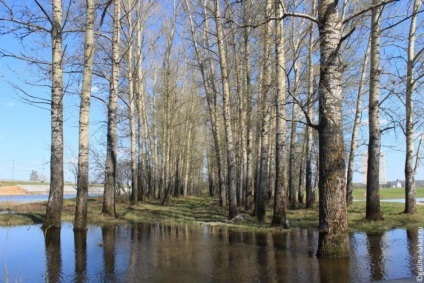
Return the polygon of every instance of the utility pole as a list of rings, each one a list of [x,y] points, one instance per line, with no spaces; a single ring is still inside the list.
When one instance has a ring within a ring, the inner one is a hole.
[[[14,166],[15,168],[14,163],[15,165],[15,160],[12,160],[12,182],[14,179]]]

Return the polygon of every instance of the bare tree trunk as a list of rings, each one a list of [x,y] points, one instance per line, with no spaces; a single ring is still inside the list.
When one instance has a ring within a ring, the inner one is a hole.
[[[262,97],[262,101],[261,110],[263,114],[261,132],[260,161],[260,169],[255,206],[257,219],[261,222],[265,221],[266,212],[267,188],[269,184],[268,175],[269,143],[270,113],[269,95],[271,79],[270,68],[271,64],[269,48],[270,44],[270,23],[264,24],[263,40],[263,47],[262,70],[263,74],[260,82],[260,90]],[[267,20],[270,15],[272,1],[267,0],[265,9],[265,13]]]
[[[238,136],[239,146],[238,150],[239,156],[239,165],[237,166],[239,170],[239,176],[237,188],[237,200],[238,206],[244,206],[245,202],[246,189],[245,185],[246,175],[246,171],[247,151],[245,139],[246,139],[246,111],[245,107],[246,101],[246,97],[245,92],[243,86],[244,70],[242,68],[241,57],[238,48],[240,47],[234,38],[234,50],[233,50],[235,58],[236,72],[235,74],[237,83],[237,96],[239,101],[239,105],[238,114],[240,128],[238,130]]]
[[[310,126],[306,126],[306,146],[305,150],[306,158],[305,170],[306,186],[306,208],[311,208],[315,202],[315,195],[313,191],[313,178],[312,174],[313,156],[312,151],[313,137],[313,133],[314,129]],[[313,29],[313,22],[310,27],[309,35],[308,50],[308,103],[307,112],[310,120],[313,121],[314,119],[315,110],[314,106],[315,102],[314,95],[314,73],[313,48],[314,44]],[[316,5],[316,0],[313,0],[313,11],[315,11]]]
[[[86,0],[86,27],[84,53],[84,66],[82,87],[80,108],[79,129],[79,153],[78,164],[77,187],[76,206],[74,224],[74,231],[87,230],[87,212],[89,180],[89,117],[91,97],[93,64],[95,48],[94,47],[95,0]]]
[[[186,128],[188,128],[187,140],[187,144],[185,147],[185,162],[183,186],[183,196],[186,197],[188,193],[189,178],[190,164],[190,151],[192,144],[191,145],[193,126],[193,122],[191,117],[187,117],[187,123]],[[193,114],[194,106],[194,98],[193,96],[194,90],[191,90],[192,94],[189,104],[190,102],[190,108],[189,115]]]
[[[215,70],[213,62],[209,55],[208,55],[205,63],[209,70],[209,77],[207,78],[208,84],[211,89],[211,96],[207,96],[208,100],[208,104],[209,110],[211,117],[211,125],[214,141],[216,151],[216,155],[218,167],[218,172],[220,196],[220,206],[226,206],[228,201],[227,190],[228,190],[228,186],[225,175],[225,163],[223,150],[221,148],[221,135],[219,129],[218,113],[217,96],[217,87],[215,84]],[[203,8],[204,18],[204,24],[205,26],[203,34],[203,39],[205,43],[208,50],[211,50],[209,40],[208,38],[209,34],[209,22],[207,12],[207,5],[206,7],[207,0],[204,0]]]
[[[138,177],[137,158],[136,127],[136,122],[135,107],[137,91],[135,91],[139,86],[134,85],[134,70],[133,61],[134,57],[133,50],[133,37],[129,34],[128,41],[128,48],[127,52],[128,60],[128,69],[127,73],[128,81],[129,106],[129,110],[130,138],[130,147],[131,179],[131,204],[136,205],[138,201]],[[132,32],[134,29],[132,18],[132,13],[130,9],[134,4],[132,0],[127,0],[127,6],[129,9],[129,11],[125,11],[127,16],[128,24],[128,29]],[[135,58],[138,60],[141,58]],[[140,19],[137,21],[140,22]]]
[[[155,182],[154,183],[153,197],[155,198],[155,197],[159,198],[161,197],[159,184],[161,181],[159,175],[159,165],[160,167],[159,155],[158,150],[159,152],[158,143],[158,136],[157,129],[156,125],[153,125],[153,144],[154,148],[153,153],[153,164],[154,168],[153,169]],[[153,102],[154,106],[156,104],[155,99],[155,95],[153,98]]]
[[[137,64],[135,66],[136,69],[135,74],[135,78],[134,87],[135,97],[137,104],[137,122],[138,126],[137,141],[138,148],[137,167],[137,172],[136,183],[132,187],[132,197],[133,204],[137,204],[139,200],[143,201],[144,196],[143,187],[143,176],[145,168],[144,169],[143,140],[143,129],[144,123],[148,123],[144,121],[145,108],[144,91],[142,73],[142,35],[144,30],[142,20],[140,19],[141,15],[138,15],[137,30],[136,46],[135,55]],[[139,7],[138,13],[141,13],[141,7]],[[147,140],[147,137],[144,138]]]
[[[280,225],[287,229],[289,226],[286,213],[287,206],[286,185],[286,175],[285,154],[286,150],[285,145],[286,125],[285,118],[286,115],[285,110],[286,80],[284,68],[285,68],[284,34],[284,24],[283,20],[278,20],[276,23],[276,41],[275,45],[276,67],[276,93],[275,97],[276,115],[276,129],[275,152],[275,179],[274,208],[273,212],[272,225]],[[279,1],[275,0],[275,18],[282,18],[282,8]]]
[[[367,179],[366,208],[366,216],[367,220],[382,220],[383,218],[380,208],[379,183],[379,178],[381,142],[381,136],[379,114],[379,80],[381,71],[380,66],[380,33],[381,35],[380,19],[382,10],[382,6],[380,6],[372,9],[371,26],[370,68],[370,79],[369,102],[369,135],[368,156]],[[381,0],[373,0],[372,3],[374,5],[378,4]]]
[[[219,54],[219,59],[221,70],[223,97],[223,110],[225,135],[227,154],[228,193],[229,205],[229,214],[228,218],[231,219],[238,215],[236,192],[235,168],[234,155],[233,134],[231,124],[230,94],[229,78],[227,62],[227,56],[224,41],[224,36],[220,13],[219,0],[215,0],[215,17],[217,36],[217,42]]]
[[[406,101],[405,105],[406,109],[406,148],[405,171],[405,208],[404,212],[410,214],[416,214],[416,196],[415,179],[416,167],[413,166],[414,150],[414,138],[413,93],[415,88],[414,71],[414,66],[416,61],[415,50],[416,28],[417,15],[423,1],[415,0],[414,4],[409,33],[408,57],[407,66],[406,91]],[[416,158],[419,159],[419,155],[417,154]]]
[[[319,160],[320,164],[319,173],[319,239],[317,256],[324,257],[345,257],[349,255],[349,243],[346,207],[345,174],[345,160],[342,115],[342,67],[338,47],[342,39],[342,33],[341,18],[338,11],[337,3],[332,0],[318,0],[318,14],[320,41],[320,71],[319,94]]]
[[[289,161],[289,167],[288,171],[289,177],[288,176],[289,182],[289,204],[291,209],[295,209],[297,207],[296,192],[295,180],[296,176],[296,167],[295,162],[297,165],[296,155],[295,157],[296,151],[296,128],[297,126],[296,117],[298,110],[298,106],[295,100],[297,97],[297,92],[296,85],[298,80],[298,76],[297,67],[295,61],[294,72],[294,81],[293,97],[294,95],[292,106],[290,137]]]
[[[353,168],[356,150],[357,150],[357,136],[359,124],[361,119],[362,107],[362,99],[364,92],[363,87],[365,80],[368,61],[369,55],[369,51],[370,41],[369,41],[367,49],[362,67],[362,71],[358,89],[356,108],[355,112],[355,116],[353,125],[350,148],[348,161],[347,180],[346,190],[347,192],[346,200],[348,205],[352,204],[353,200],[352,191],[353,193],[352,179],[353,181]]]
[[[63,203],[64,178],[63,159],[63,71],[62,60],[63,56],[62,45],[62,1],[58,0],[52,0],[52,11],[53,15],[51,32],[52,48],[52,65],[51,120],[51,153],[50,168],[51,172],[50,181],[50,189],[46,212],[46,217],[43,225],[43,229],[47,229],[51,227],[57,228],[61,228],[61,215]]]
[[[117,163],[117,109],[118,89],[119,67],[119,49],[120,27],[120,0],[114,0],[113,34],[112,43],[112,74],[110,82],[110,89],[108,109],[107,147],[106,165],[105,172],[106,174],[103,201],[102,213],[106,215],[116,217],[115,200],[116,165]]]
[[[301,144],[301,154],[299,159],[300,167],[299,169],[298,167],[298,187],[297,200],[299,204],[304,204],[304,200],[305,172],[305,165],[306,147],[306,143],[303,142],[303,144]],[[304,141],[306,141],[306,138],[307,132],[305,127],[304,137]]]
[[[268,133],[269,137],[267,138],[269,139],[268,146],[269,144],[268,151],[268,170],[267,168],[268,175],[267,180],[268,178],[268,186],[266,194],[267,199],[266,200],[267,204],[272,202],[274,198],[275,186],[275,180],[274,175],[275,171],[274,169],[275,165],[274,161],[275,155],[275,125],[276,121],[275,116],[276,112],[271,110],[274,108],[274,104],[275,98],[271,96],[271,93],[269,93],[270,117],[270,124]],[[270,82],[270,86],[271,84],[273,82]]]
[[[242,59],[245,67],[245,74],[246,96],[246,109],[245,113],[246,131],[246,135],[245,139],[246,143],[245,148],[246,146],[245,175],[246,176],[244,185],[245,189],[245,209],[250,209],[253,201],[253,187],[252,164],[252,120],[251,116],[252,110],[252,92],[251,71],[250,56],[251,56],[249,39],[250,29],[248,26],[249,22],[249,13],[248,15],[249,7],[247,1],[243,1],[243,14],[244,20],[246,27],[243,34],[243,47],[244,55]]]

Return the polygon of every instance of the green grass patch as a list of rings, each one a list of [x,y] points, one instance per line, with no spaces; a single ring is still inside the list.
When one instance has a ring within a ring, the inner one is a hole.
[[[116,207],[118,218],[112,218],[105,216],[101,213],[102,205],[102,197],[89,198],[88,219],[89,223],[100,225],[110,223],[149,223],[206,225],[221,226],[239,230],[268,230],[272,231],[280,229],[270,227],[272,212],[271,206],[268,210],[265,223],[259,223],[255,217],[251,216],[250,211],[240,211],[245,221],[241,221],[233,223],[227,220],[228,210],[224,207],[220,207],[216,199],[209,197],[203,197],[171,198],[167,205],[162,205],[160,200],[148,200],[137,205],[132,205],[127,201],[118,201]],[[365,220],[365,202],[359,200],[348,207],[348,219],[350,231],[377,232],[385,231],[394,228],[405,228],[422,226],[424,222],[424,205],[417,205],[417,215],[408,215],[403,213],[404,204],[400,203],[381,202],[381,207],[385,220],[376,222]],[[46,207],[46,202],[23,204],[10,202],[8,203],[0,203],[0,226],[12,226],[39,223],[43,223]],[[294,210],[287,210],[287,216],[291,228],[318,229],[318,210],[317,205],[311,209],[302,208]],[[75,209],[75,199],[66,199],[63,204],[62,221],[73,222]]]
[[[380,191],[380,199],[401,199],[405,198],[405,189],[403,188],[381,188]],[[367,198],[366,197],[366,189],[364,188],[360,188],[358,189],[354,189],[353,192],[353,198],[358,200]],[[416,197],[419,198],[424,198],[424,188],[417,188],[416,191]]]

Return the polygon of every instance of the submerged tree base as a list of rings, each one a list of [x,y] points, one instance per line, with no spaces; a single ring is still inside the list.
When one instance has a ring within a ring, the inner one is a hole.
[[[319,232],[319,244],[317,253],[317,257],[328,258],[345,258],[350,256],[349,237],[348,233],[332,236],[328,235],[328,232]]]

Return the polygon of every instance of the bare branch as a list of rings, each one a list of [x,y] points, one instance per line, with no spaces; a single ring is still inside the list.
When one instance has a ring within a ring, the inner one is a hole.
[[[39,0],[34,0],[37,5],[43,13],[52,26],[55,24],[53,22],[49,15],[44,8],[38,1]]]
[[[413,12],[411,15],[409,15],[401,20],[381,30],[381,32],[383,32],[396,26],[406,21],[411,18],[414,14]],[[420,13],[424,12],[424,10],[420,10],[422,11],[419,11],[415,14],[420,14]]]
[[[414,171],[414,175],[417,172],[419,164],[420,158],[420,152],[422,145],[421,147],[424,137],[424,133],[421,133],[419,142],[418,146],[417,151],[415,162]]]
[[[400,1],[398,0],[386,0],[374,5],[372,5],[362,10],[357,12],[343,20],[343,22],[341,23],[345,24],[352,20],[353,19],[371,10],[380,6],[382,6],[390,3]]]

